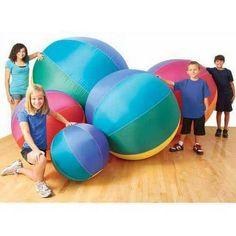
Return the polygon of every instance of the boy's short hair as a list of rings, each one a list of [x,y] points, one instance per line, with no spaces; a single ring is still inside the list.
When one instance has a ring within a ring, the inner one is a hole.
[[[218,60],[225,62],[225,57],[222,55],[217,55],[216,57],[215,55],[214,62],[216,62]]]
[[[196,61],[191,61],[188,63],[188,67],[190,65],[197,65],[200,70],[200,64]]]

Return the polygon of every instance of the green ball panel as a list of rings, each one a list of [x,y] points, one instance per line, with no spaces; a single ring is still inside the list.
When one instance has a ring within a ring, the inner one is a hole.
[[[136,120],[128,124],[119,130],[115,132],[108,137],[109,143],[112,151],[117,153],[124,154],[136,154],[145,152],[150,150],[158,146],[164,142],[174,132],[178,125],[180,118],[180,111],[173,93],[171,93],[168,97],[159,104],[158,104],[149,111]]]
[[[83,181],[88,179],[92,177],[92,175],[85,170],[81,165],[77,158],[75,157],[68,144],[63,130],[62,129],[55,137],[51,145],[51,151],[52,161],[57,171],[67,178],[76,181]]]
[[[88,91],[87,91],[72,80],[62,71],[61,71],[59,67],[45,55],[43,60],[39,61],[36,62],[34,66],[33,75],[33,82],[42,85],[44,89],[49,90],[56,90],[61,91],[71,96],[83,106],[85,105],[88,95]]]

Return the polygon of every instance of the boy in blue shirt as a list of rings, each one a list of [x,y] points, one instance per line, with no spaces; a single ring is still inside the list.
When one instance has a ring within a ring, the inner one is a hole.
[[[221,124],[221,120],[222,112],[224,112],[224,123],[223,136],[224,138],[228,138],[228,126],[230,117],[230,113],[232,110],[232,104],[234,100],[235,96],[235,89],[233,81],[233,77],[231,71],[226,68],[222,68],[225,61],[225,57],[222,55],[216,55],[214,61],[216,67],[212,68],[206,68],[208,71],[212,76],[216,84],[217,88],[218,95],[217,100],[216,107],[215,109],[217,113],[216,112],[217,129],[215,135],[216,137],[220,137],[222,133]]]
[[[182,96],[182,112],[183,120],[181,132],[181,136],[179,142],[169,149],[170,152],[180,151],[184,149],[184,142],[186,135],[191,132],[191,127],[193,121],[194,127],[195,143],[193,149],[197,154],[201,155],[203,154],[203,150],[199,142],[201,136],[205,135],[205,113],[208,108],[208,96],[210,96],[210,92],[208,87],[207,82],[197,77],[200,71],[200,65],[197,61],[192,61],[188,64],[187,73],[190,78],[177,82],[175,82],[163,79],[162,80],[167,84],[174,87],[174,90],[180,91]]]

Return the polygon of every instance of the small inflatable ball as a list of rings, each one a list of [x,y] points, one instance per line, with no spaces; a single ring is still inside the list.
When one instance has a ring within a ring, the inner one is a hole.
[[[77,125],[70,126],[62,130],[57,134],[53,140],[51,147],[51,151],[52,161],[54,165],[58,172],[68,179],[78,181],[84,181],[91,178],[100,172],[104,168],[108,161],[109,155],[109,146],[106,138],[103,133],[98,130],[93,126],[89,124],[75,124]]]
[[[148,70],[150,72],[161,77],[162,78],[173,81],[174,82],[180,81],[186,79],[190,78],[189,77],[186,71],[190,60],[176,59],[172,59],[174,60],[168,60],[157,64]],[[199,78],[205,80],[208,84],[211,95],[212,96],[208,97],[209,103],[209,108],[205,118],[208,119],[212,113],[215,107],[217,99],[217,89],[213,79],[209,72],[204,68],[206,67],[201,66],[200,69]],[[174,91],[174,93],[177,99],[180,109],[182,109],[182,104],[181,93],[178,91]]]
[[[127,69],[112,73],[97,83],[91,91],[88,97],[85,110],[87,121],[103,132],[107,136],[112,154],[124,159],[133,160],[138,160],[147,158],[156,154],[169,144],[175,135],[179,124],[180,117],[180,113],[177,102],[173,93],[162,81],[152,74],[144,71],[132,70]]]
[[[58,112],[62,115],[68,120],[72,122],[84,122],[85,119],[83,110],[79,103],[73,99],[73,98],[66,94],[62,92],[56,91],[47,91],[46,94],[48,100],[49,106],[52,111]],[[22,146],[24,142],[24,138],[20,128],[19,123],[17,117],[17,113],[23,109],[24,109],[24,107],[25,99],[23,99],[17,106],[12,116],[11,125],[12,133],[14,138],[19,146],[22,147]],[[59,131],[65,127],[66,126],[62,123],[56,120],[52,117],[51,116],[47,116],[47,146],[49,150],[51,143],[51,142],[53,138]]]
[[[96,39],[88,38],[68,38],[56,41],[51,44],[43,51],[44,59],[36,62],[33,69],[33,77],[34,83],[40,84],[47,90],[56,90],[64,92],[71,96],[76,100],[84,107],[88,95],[90,91],[97,82],[105,76],[116,71],[127,68],[126,62],[118,52],[110,46],[103,42]]]

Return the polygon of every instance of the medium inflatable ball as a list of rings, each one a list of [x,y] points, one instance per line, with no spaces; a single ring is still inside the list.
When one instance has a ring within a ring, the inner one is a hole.
[[[35,63],[33,70],[33,79],[35,83],[40,84],[47,90],[58,90],[67,93],[80,103],[84,107],[88,95],[90,91],[97,82],[105,76],[116,71],[127,68],[127,64],[118,52],[110,46],[103,42],[96,39],[88,38],[67,38],[52,43],[43,51],[44,59]]]
[[[127,70],[129,69],[110,74],[96,84],[89,95],[86,105],[85,114],[86,112],[87,121],[105,133],[108,139],[112,153],[118,157],[130,160],[138,160],[147,158],[157,153],[170,143],[177,130],[180,118],[180,112],[175,97],[170,89],[161,80],[156,78],[153,74],[137,70]]]
[[[168,60],[157,64],[148,70],[148,71],[165,79],[170,80],[174,82],[180,81],[186,79],[190,78],[189,77],[187,73],[187,68],[190,61],[191,60],[176,59],[172,59],[174,60]],[[211,94],[212,95],[208,98],[209,100],[209,108],[205,118],[208,119],[212,113],[215,107],[217,99],[217,89],[212,77],[205,68],[205,67],[201,66],[200,71],[199,78],[200,78],[206,81],[209,87]],[[180,109],[182,109],[182,104],[181,93],[178,91],[174,91],[174,93],[177,99]]]
[[[106,138],[103,133],[98,130],[93,126],[89,124],[77,124],[66,128],[62,130],[57,134],[53,140],[51,147],[51,151],[52,161],[56,169],[64,176],[69,179],[77,181],[84,181],[94,176],[98,173],[104,168],[108,161],[109,155],[109,146]]]
[[[66,94],[58,91],[47,91],[46,94],[49,104],[50,109],[53,111],[58,112],[65,117],[68,121],[81,123],[79,122],[84,122],[85,119],[83,110],[79,103],[73,99],[73,98]],[[20,147],[22,147],[22,146],[24,142],[24,138],[20,128],[19,123],[17,117],[17,113],[23,109],[24,109],[24,107],[25,99],[23,99],[17,106],[14,113],[13,114],[11,122],[11,127],[13,136]],[[47,147],[50,148],[51,142],[53,138],[59,131],[65,127],[66,126],[62,123],[56,120],[52,117],[51,116],[47,116]]]

